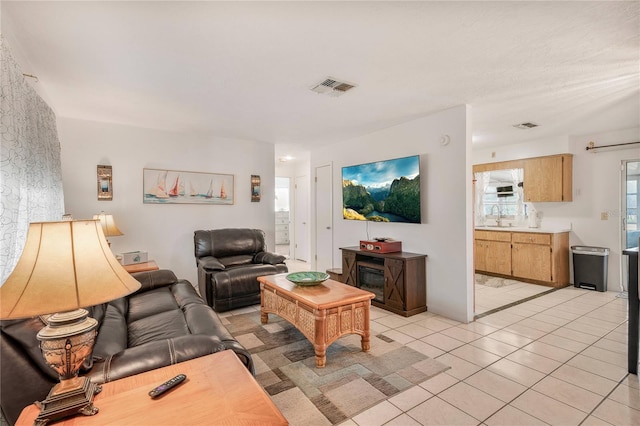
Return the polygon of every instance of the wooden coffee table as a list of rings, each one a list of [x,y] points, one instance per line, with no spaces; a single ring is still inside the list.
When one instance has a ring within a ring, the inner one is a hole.
[[[315,351],[315,363],[318,368],[324,367],[326,362],[326,351],[329,345],[341,336],[348,334],[357,334],[361,336],[361,349],[366,352],[370,349],[370,303],[375,294],[329,279],[316,286],[299,286],[287,280],[286,273],[259,277],[261,292],[261,323],[267,324],[269,312],[278,315],[293,325],[313,344]]]
[[[56,426],[125,425],[241,425],[259,424],[264,425],[288,425],[287,421],[268,395],[231,349],[102,384],[103,390],[94,398],[94,405],[99,408],[99,412],[93,416],[74,416],[55,423]],[[186,375],[187,379],[176,388],[155,399],[149,397],[148,392],[162,383],[181,373]],[[39,412],[38,408],[32,404],[23,410],[15,426],[31,426]]]

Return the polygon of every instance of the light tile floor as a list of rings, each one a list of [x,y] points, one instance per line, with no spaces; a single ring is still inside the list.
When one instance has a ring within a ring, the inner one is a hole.
[[[615,292],[597,292],[567,287],[486,316],[470,324],[464,324],[427,312],[406,318],[372,306],[371,315],[371,333],[382,334],[440,361],[451,367],[448,371],[382,402],[344,422],[343,426],[412,425],[619,425],[640,425],[640,384],[638,376],[627,373],[627,299],[617,298]],[[500,293],[489,287],[476,286],[476,308],[481,301],[486,310],[494,309],[502,304],[487,305]],[[512,295],[518,293],[524,298],[537,293],[542,287],[523,283],[518,292],[505,291],[504,301],[513,302]],[[308,263],[287,260],[291,271],[308,270]],[[479,297],[477,293],[490,289]]]
[[[475,313],[478,315],[486,312],[535,295],[551,290],[552,288],[540,285],[526,283],[513,280],[509,280],[516,283],[506,286],[497,288],[481,285],[475,285]]]
[[[637,375],[627,374],[627,300],[618,298],[614,292],[595,292],[567,287],[484,317],[470,324],[463,324],[427,312],[406,318],[372,307],[372,331],[385,335],[450,366],[450,370],[368,409],[341,424],[346,426],[409,425],[640,425],[640,386]]]

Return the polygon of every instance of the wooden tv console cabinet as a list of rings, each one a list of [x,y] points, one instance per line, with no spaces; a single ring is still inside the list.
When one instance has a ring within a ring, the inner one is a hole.
[[[360,247],[343,247],[342,252],[342,278],[344,283],[375,293],[376,297],[370,302],[375,306],[408,317],[427,310],[426,301],[426,261],[427,255],[405,252],[379,253],[360,250]]]

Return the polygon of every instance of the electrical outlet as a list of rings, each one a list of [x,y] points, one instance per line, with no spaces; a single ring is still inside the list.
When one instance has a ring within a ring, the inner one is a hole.
[[[491,152],[491,158],[495,158],[496,154],[496,152]]]
[[[608,212],[602,212],[601,215],[601,220],[608,220]]]

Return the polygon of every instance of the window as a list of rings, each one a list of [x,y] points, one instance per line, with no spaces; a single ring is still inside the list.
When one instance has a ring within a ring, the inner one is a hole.
[[[627,230],[634,231],[638,229],[638,176],[629,176],[628,179],[634,178],[637,180],[627,180],[627,192],[626,196],[627,202]]]
[[[516,216],[519,209],[520,200],[517,191],[510,194],[512,195],[504,196],[504,192],[501,191],[501,196],[498,195],[498,186],[491,185],[487,187],[483,196],[484,210],[485,216],[488,218],[497,218],[497,212],[499,208],[501,218],[514,219]]]

